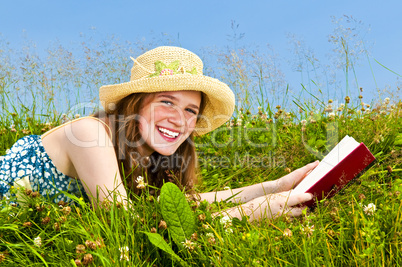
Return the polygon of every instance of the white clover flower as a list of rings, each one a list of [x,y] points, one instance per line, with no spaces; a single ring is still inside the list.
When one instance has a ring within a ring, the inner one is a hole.
[[[233,234],[233,229],[231,228],[226,228],[225,231],[226,232],[231,234],[232,232]]]
[[[191,250],[193,250],[195,247],[195,243],[190,240],[185,239],[187,240],[184,242],[182,242],[182,243],[186,249]]]
[[[335,117],[335,113],[333,112],[332,112],[327,115],[331,118],[334,118]]]
[[[121,253],[120,257],[120,261],[124,260],[129,261],[129,250],[128,246],[123,247],[119,248],[120,253]]]
[[[227,216],[225,216],[220,219],[220,223],[226,228],[230,227],[232,225],[232,221],[231,217]]]
[[[388,97],[384,99],[385,104],[389,104],[390,102],[390,97],[389,99]]]
[[[301,119],[301,124],[304,125],[308,124],[307,123],[307,122],[304,118],[302,121]]]
[[[141,183],[144,182],[144,178],[142,176],[138,176],[136,180],[137,183]]]
[[[41,237],[39,236],[35,238],[34,239],[33,241],[35,246],[40,247],[41,247],[42,243]]]
[[[80,117],[80,113],[79,115],[78,113],[74,115],[75,118],[79,118]]]
[[[315,229],[315,227],[313,224],[312,226],[306,225],[306,226],[301,228],[301,231],[309,237],[311,237]]]
[[[209,232],[210,233],[206,233],[206,237],[209,238],[214,238],[214,234]]]
[[[375,204],[371,203],[366,206],[364,206],[363,210],[365,213],[365,214],[369,215],[373,215],[376,209],[376,208]]]
[[[289,237],[293,235],[292,231],[288,228],[284,230],[283,235],[284,236],[288,236]]]
[[[137,184],[137,188],[140,189],[144,189],[146,186],[148,184],[144,182],[144,178],[142,176],[138,176],[136,180]]]

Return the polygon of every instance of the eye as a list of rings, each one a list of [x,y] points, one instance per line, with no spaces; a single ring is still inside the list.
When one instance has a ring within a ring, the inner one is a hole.
[[[168,105],[172,105],[174,104],[170,101],[166,100],[162,100],[161,102]]]
[[[186,111],[187,111],[194,114],[195,115],[197,115],[197,112],[194,110],[190,108],[187,108]]]

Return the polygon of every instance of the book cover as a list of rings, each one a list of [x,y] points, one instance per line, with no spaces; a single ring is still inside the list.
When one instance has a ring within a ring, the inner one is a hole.
[[[346,136],[320,163],[309,175],[305,177],[301,183],[293,190],[292,194],[306,192],[313,194],[313,200],[312,200],[303,204],[311,207],[324,198],[330,198],[352,181],[362,175],[366,170],[370,168],[375,161],[375,158],[369,150],[363,143],[359,143],[352,138],[353,137]]]

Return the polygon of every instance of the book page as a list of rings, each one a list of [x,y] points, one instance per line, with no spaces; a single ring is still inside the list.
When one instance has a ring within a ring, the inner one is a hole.
[[[357,147],[360,145],[354,138],[349,136],[345,136],[322,160],[317,167],[297,185],[292,192],[292,194],[303,193],[307,191],[310,188],[318,181],[335,166],[341,161]]]

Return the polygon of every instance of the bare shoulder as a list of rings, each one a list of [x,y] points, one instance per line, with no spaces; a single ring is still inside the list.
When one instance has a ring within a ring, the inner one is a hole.
[[[90,117],[86,117],[79,120],[73,122],[69,124],[64,127],[64,136],[70,144],[76,145],[82,147],[104,146],[111,143],[110,137],[103,123],[96,119]]]

